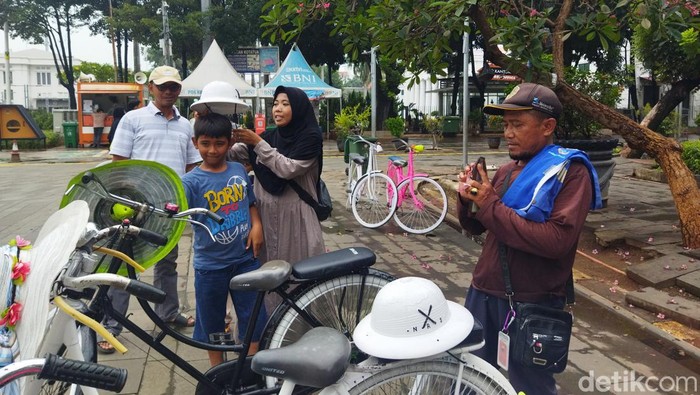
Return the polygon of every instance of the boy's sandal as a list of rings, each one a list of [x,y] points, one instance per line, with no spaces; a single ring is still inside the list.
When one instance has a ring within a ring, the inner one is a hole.
[[[101,353],[106,354],[111,354],[115,352],[115,349],[109,342],[105,341],[100,341],[96,343],[98,351]]]
[[[168,322],[170,324],[177,327],[192,327],[195,325],[195,321],[194,317],[185,315],[186,314],[179,313],[173,320]]]

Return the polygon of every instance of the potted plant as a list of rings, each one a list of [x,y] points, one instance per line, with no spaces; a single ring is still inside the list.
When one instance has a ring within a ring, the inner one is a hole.
[[[339,151],[343,152],[344,150],[345,142],[350,134],[362,135],[365,129],[369,126],[370,116],[370,109],[366,108],[360,112],[359,110],[360,104],[353,106],[348,106],[342,109],[340,113],[336,115],[334,122],[337,136],[337,143]]]
[[[442,139],[442,117],[433,115],[427,115],[421,120],[421,125],[427,132],[431,134],[432,142],[432,149],[438,149],[438,141]]]
[[[401,117],[397,117],[387,118],[385,121],[385,127],[389,130],[391,134],[394,138],[393,142],[396,149],[398,150],[404,145],[399,139],[409,142],[407,137],[403,137],[404,133],[404,121]]]

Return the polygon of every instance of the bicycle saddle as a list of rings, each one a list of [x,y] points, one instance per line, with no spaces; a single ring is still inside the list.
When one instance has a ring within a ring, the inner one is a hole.
[[[349,273],[359,269],[363,269],[373,265],[376,261],[376,256],[370,249],[363,247],[350,247],[307,258],[296,263],[292,269],[292,273],[296,279],[302,279],[307,280],[326,277],[331,277],[341,273]]]
[[[349,156],[352,161],[359,165],[365,164],[364,163],[366,159],[365,157],[359,154],[355,153],[350,153]]]
[[[229,287],[231,290],[262,291],[268,291],[277,288],[289,278],[291,271],[291,266],[288,262],[281,260],[273,260],[266,263],[256,270],[238,275],[234,277],[230,280]]]
[[[343,375],[349,364],[349,358],[351,349],[350,343],[346,337],[336,330],[328,327],[318,327],[312,329],[303,335],[297,342],[285,347],[260,351],[254,355],[251,365],[251,369],[260,375],[277,377],[286,380],[305,386],[317,388],[323,388],[336,382]]]
[[[390,156],[388,159],[391,161],[394,166],[401,167],[406,167],[408,163],[406,160],[398,156]]]

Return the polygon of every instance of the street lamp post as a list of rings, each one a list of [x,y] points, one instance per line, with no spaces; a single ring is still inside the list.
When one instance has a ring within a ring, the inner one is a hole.
[[[172,66],[172,57],[170,35],[169,24],[167,12],[168,6],[167,1],[163,0],[161,10],[163,22],[163,35],[162,42],[163,52],[165,59],[165,65]]]
[[[377,46],[371,48],[371,69],[370,67],[371,75],[371,136],[376,138],[376,133],[377,127],[376,123],[377,113],[377,85],[376,64],[377,60],[376,57],[376,52]]]
[[[10,69],[10,60],[9,37],[9,23],[5,20],[3,27],[4,32],[5,50],[5,89],[6,93],[5,100],[5,104],[11,104],[12,102],[11,80],[10,79],[11,74]]]
[[[469,37],[467,20],[465,18],[465,31],[463,39],[463,68],[462,72],[463,76],[463,98],[462,102],[463,108],[463,122],[462,126],[463,134],[463,152],[462,169],[468,164],[468,130],[469,98],[469,82],[468,78],[469,58]]]

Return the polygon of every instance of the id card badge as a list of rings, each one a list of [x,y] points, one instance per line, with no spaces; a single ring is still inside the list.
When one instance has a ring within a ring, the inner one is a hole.
[[[503,331],[499,331],[498,341],[498,345],[497,362],[500,367],[507,371],[508,370],[509,362],[510,339],[508,334],[504,333]]]

